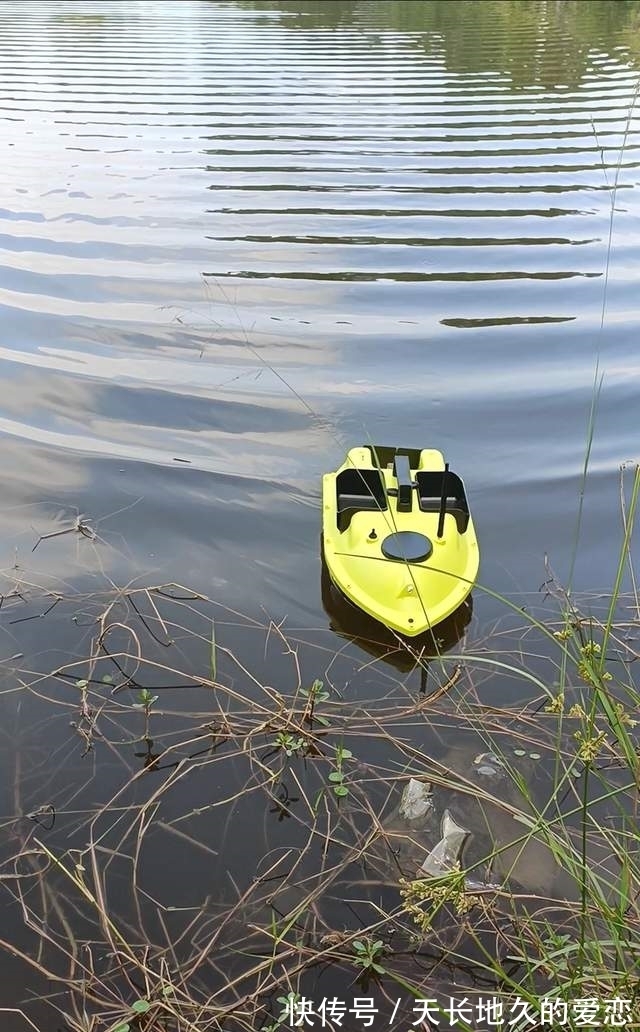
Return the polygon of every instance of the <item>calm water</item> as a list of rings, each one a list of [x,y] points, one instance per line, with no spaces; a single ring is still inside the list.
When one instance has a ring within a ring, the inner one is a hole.
[[[359,440],[440,447],[467,481],[483,548],[482,581],[495,590],[536,590],[547,550],[562,575],[569,566],[596,358],[604,375],[582,540],[586,586],[603,589],[609,583],[618,463],[637,457],[637,269],[640,256],[637,33],[640,4],[513,3],[105,3],[1,5],[0,55],[2,310],[0,427],[3,464],[0,543],[5,564],[28,555],[37,536],[68,525],[77,511],[90,517],[105,542],[99,561],[113,577],[175,578],[209,591],[242,611],[308,627],[326,623],[319,597],[318,521],[319,477]],[[66,573],[77,543],[70,536],[39,547],[38,567]],[[608,281],[605,277],[614,182],[617,188]]]
[[[2,492],[0,503],[0,553],[5,571],[20,565],[16,579],[107,587],[109,582],[186,583],[263,625],[272,619],[334,648],[320,594],[319,529],[320,477],[359,442],[439,447],[466,481],[482,549],[481,583],[522,603],[543,581],[545,552],[561,577],[570,570],[594,376],[602,376],[575,584],[605,591],[613,578],[618,528],[618,465],[637,458],[640,216],[640,2],[296,2],[105,2],[0,4],[0,335]],[[17,630],[5,621],[2,656],[34,650],[35,623]],[[71,525],[84,515],[100,537],[93,544],[75,533],[35,541]],[[500,614],[500,606],[477,591],[474,616],[482,629]]]

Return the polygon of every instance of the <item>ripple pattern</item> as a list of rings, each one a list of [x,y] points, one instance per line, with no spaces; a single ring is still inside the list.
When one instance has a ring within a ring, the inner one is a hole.
[[[367,2],[329,4],[190,0],[176,4],[87,2],[0,3],[0,309],[2,313],[0,433],[19,465],[32,450],[46,450],[60,484],[92,483],[99,458],[175,470],[176,459],[208,474],[236,478],[248,509],[263,509],[278,490],[308,501],[316,495],[318,475],[355,436],[433,443],[464,457],[469,450],[488,495],[506,479],[534,493],[578,469],[597,354],[609,381],[593,460],[605,464],[629,455],[621,424],[630,404],[629,377],[637,373],[640,137],[637,13],[632,5],[573,5],[570,11],[534,0],[518,9],[503,0],[478,4]],[[43,485],[21,479],[19,497],[37,497]]]

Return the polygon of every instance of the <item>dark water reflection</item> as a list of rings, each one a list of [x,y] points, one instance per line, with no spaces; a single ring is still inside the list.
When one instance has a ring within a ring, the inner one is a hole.
[[[290,678],[290,668],[266,648],[263,627],[273,620],[313,647],[301,659],[306,677],[321,674],[343,642],[321,605],[319,541],[320,478],[359,440],[441,448],[465,478],[482,548],[481,585],[525,605],[544,577],[545,552],[562,578],[570,569],[596,367],[602,376],[575,585],[605,590],[613,578],[618,520],[617,466],[637,457],[638,330],[640,2],[473,2],[281,2],[87,3],[0,4],[0,315],[0,444],[3,460],[0,548],[8,584],[105,591],[113,583],[179,581],[244,615],[221,632],[258,676]],[[66,617],[14,626],[7,607],[1,614],[3,659],[21,652],[28,670],[42,672],[86,647]],[[17,745],[41,750],[47,710],[35,702],[30,725],[9,686],[5,759],[11,785]],[[75,740],[64,713],[47,732],[57,764],[51,793],[71,808]],[[397,672],[373,666],[349,683],[354,693],[383,693]],[[483,634],[503,609],[481,589],[474,596],[474,619]],[[330,668],[336,685],[370,656],[357,650]],[[89,518],[96,541],[72,533],[38,540],[82,516]],[[119,759],[106,770],[99,795],[106,800],[124,770]],[[514,686],[506,678],[485,688],[490,702],[508,701]],[[37,789],[29,800],[5,799],[5,813],[41,803]],[[206,648],[188,662],[208,662]]]

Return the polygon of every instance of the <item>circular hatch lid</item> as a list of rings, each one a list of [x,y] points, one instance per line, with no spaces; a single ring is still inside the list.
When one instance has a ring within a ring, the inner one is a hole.
[[[407,562],[421,562],[429,558],[433,551],[432,542],[425,535],[411,531],[400,531],[387,536],[382,543],[381,547],[383,555],[388,559]]]

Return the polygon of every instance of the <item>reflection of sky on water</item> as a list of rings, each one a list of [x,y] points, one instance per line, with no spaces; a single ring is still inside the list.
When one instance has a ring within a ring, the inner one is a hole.
[[[357,440],[439,445],[463,473],[490,551],[493,532],[525,581],[555,532],[557,515],[572,526],[597,352],[605,378],[592,462],[599,474],[628,456],[628,415],[633,405],[635,297],[637,117],[628,115],[638,75],[627,60],[632,12],[571,8],[570,31],[554,10],[542,19],[492,3],[468,9],[461,26],[442,5],[307,5],[297,13],[275,1],[268,10],[247,4],[136,5],[134,17],[120,5],[57,6],[28,9],[25,25],[4,19],[12,57],[0,74],[3,207],[0,211],[0,296],[3,318],[0,430],[7,456],[6,513],[45,498],[52,484],[69,507],[104,515],[137,500],[135,509],[113,517],[113,532],[127,538],[130,561],[163,555],[173,569],[182,561],[206,581],[208,557],[224,548],[228,570],[257,562],[261,579],[251,597],[276,611],[294,600],[320,616],[315,577],[319,477]],[[508,485],[522,490],[530,559],[498,500]],[[599,335],[613,180],[618,190],[603,337]],[[1,539],[9,550],[20,521],[0,515]]]

